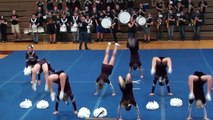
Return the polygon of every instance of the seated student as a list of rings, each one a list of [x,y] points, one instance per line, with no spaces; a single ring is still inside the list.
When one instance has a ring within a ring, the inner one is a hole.
[[[40,60],[34,65],[34,67],[32,69],[32,85],[33,83],[32,88],[35,92],[36,90],[36,85],[37,87],[36,78],[37,73],[38,75],[39,80],[38,78],[38,83],[39,85],[41,81],[40,80],[40,75],[43,71],[44,72],[45,82],[46,82],[45,87],[45,91],[48,91],[48,78],[49,74],[53,73],[55,71],[51,66],[49,62],[45,59],[44,58]]]
[[[212,77],[211,75],[207,75],[202,72],[200,72],[196,71],[193,75],[189,75],[188,82],[190,92],[189,97],[189,104],[188,115],[187,120],[192,120],[191,116],[192,104],[195,101],[197,107],[199,108],[203,108],[204,112],[204,120],[209,120],[207,116],[206,105],[206,100],[211,101],[211,93],[210,95],[211,91],[212,81]],[[207,82],[207,93],[205,98],[204,91],[203,87],[206,82]]]
[[[98,95],[99,90],[103,88],[104,83],[106,83],[110,85],[112,92],[112,96],[115,96],[115,91],[112,84],[109,79],[110,74],[111,75],[115,61],[116,56],[118,47],[120,45],[117,43],[115,43],[115,46],[113,51],[112,56],[109,62],[108,63],[109,57],[109,55],[111,43],[108,43],[108,45],[105,52],[105,56],[102,64],[101,72],[96,81],[96,90],[95,95]]]
[[[139,44],[138,40],[131,40],[128,42],[132,41],[131,43],[127,43],[129,44],[128,47],[129,45],[130,55],[130,59],[129,68],[130,66],[129,71],[130,74],[133,68],[134,71],[135,70],[138,68],[139,68],[140,72],[140,77],[143,78],[142,66],[140,61],[139,50]]]
[[[132,81],[131,75],[129,72],[126,77],[126,79],[125,79],[121,76],[118,77],[119,85],[120,89],[122,93],[122,98],[118,107],[118,114],[119,120],[122,120],[121,113],[121,107],[125,108],[127,110],[125,111],[130,111],[131,107],[132,104],[135,108],[136,108],[138,117],[137,120],[140,120],[140,113],[139,108],[134,98],[133,89],[133,82],[135,81]]]
[[[172,73],[172,63],[171,58],[167,57],[153,57],[152,62],[151,74],[155,76],[154,77],[151,93],[150,94],[151,96],[154,95],[154,92],[157,81],[159,82],[159,85],[163,86],[164,84],[165,83],[166,83],[168,94],[169,95],[173,95],[170,90],[169,79],[168,80],[167,69],[168,67],[168,73]]]
[[[53,83],[56,83],[58,86],[58,92],[56,100],[55,108],[55,112],[52,113],[54,114],[58,114],[59,100],[63,100],[67,105],[68,103],[69,97],[71,101],[74,109],[74,114],[77,114],[77,109],[75,99],[73,94],[72,91],[69,81],[69,78],[67,74],[62,70],[57,72],[56,72],[52,74],[48,77],[48,82],[50,93],[51,100],[54,101],[55,99],[55,93],[53,89]]]

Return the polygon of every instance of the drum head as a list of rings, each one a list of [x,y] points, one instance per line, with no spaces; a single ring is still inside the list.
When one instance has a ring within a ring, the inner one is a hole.
[[[44,33],[44,28],[42,27],[38,27],[38,33]]]
[[[146,21],[147,20],[143,17],[139,17],[141,18],[138,18],[138,24],[142,26],[145,25]]]
[[[124,11],[125,12],[120,12],[118,16],[119,21],[123,24],[127,24],[130,20],[131,16],[129,13]]]
[[[110,28],[110,27],[112,23],[111,18],[107,17],[108,18],[104,18],[101,22],[102,27],[105,28]]]

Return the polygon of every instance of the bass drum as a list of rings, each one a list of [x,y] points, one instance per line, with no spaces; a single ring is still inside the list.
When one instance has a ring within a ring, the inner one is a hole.
[[[29,29],[30,28],[24,28],[24,30],[23,31],[25,35],[26,33],[26,35],[31,33]]]
[[[60,28],[60,32],[67,32],[67,28],[66,25],[62,25]]]
[[[32,25],[32,32],[34,33],[38,32],[37,26],[36,25]]]
[[[139,18],[138,16],[136,20],[139,25],[142,26],[146,24],[146,20],[145,17],[139,16]]]
[[[111,24],[112,26],[112,21],[110,17],[104,17],[106,18],[102,19],[101,23],[102,27],[106,29],[110,28]]]
[[[40,33],[40,34],[45,32],[43,27],[38,27],[38,33]]]
[[[77,23],[74,23],[72,27],[71,28],[71,32],[77,32],[78,31],[78,27]]]
[[[127,24],[130,20],[131,16],[129,12],[123,11],[119,13],[118,16],[119,21],[123,24]]]

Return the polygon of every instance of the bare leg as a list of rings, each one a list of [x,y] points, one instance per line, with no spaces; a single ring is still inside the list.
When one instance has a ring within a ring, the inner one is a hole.
[[[48,64],[46,63],[42,65],[43,73],[44,71],[45,83],[45,91],[48,91],[48,77],[49,75]]]
[[[35,92],[36,90],[36,75],[40,68],[40,64],[35,64],[33,68],[32,69],[32,81],[33,85],[32,83],[32,88]]]
[[[203,75],[202,77],[201,75],[201,80],[206,81],[207,81],[207,92],[206,99],[209,101],[211,101],[211,96],[210,92],[211,94],[212,80],[212,76],[210,75]]]
[[[113,65],[114,66],[116,56],[119,44],[116,44],[113,51],[112,56],[110,60],[109,65]]]
[[[171,58],[167,57],[163,59],[162,62],[166,62],[167,63],[168,71],[170,74],[172,71],[172,63]]]
[[[96,93],[95,91],[94,95],[98,95],[99,91],[98,83],[96,83]]]
[[[140,120],[140,113],[138,105],[136,105],[137,116],[138,116],[137,120]]]
[[[122,120],[121,113],[121,105],[119,103],[118,110],[118,120]]]
[[[192,120],[191,115],[192,108],[192,104],[189,104],[188,111],[188,115],[186,119],[188,120]]]
[[[53,81],[54,81],[58,80],[59,76],[57,74],[53,74],[49,76],[48,77],[48,83],[50,94],[51,100],[54,101],[55,99],[55,93],[53,89]]]
[[[115,96],[115,91],[113,86],[111,82],[109,83],[111,84],[109,84],[112,91],[112,96]]]
[[[206,105],[205,104],[203,108],[204,112],[204,120],[209,120],[208,117],[206,109]]]
[[[65,73],[61,73],[59,76],[60,81],[61,89],[59,96],[60,97],[58,98],[62,100],[64,96],[64,90],[67,76]]]
[[[212,82],[212,76],[210,75],[203,75],[205,76],[201,76],[201,78],[203,81],[207,81],[207,92],[210,93],[211,92]]]
[[[105,52],[105,56],[103,62],[103,64],[108,64],[108,63],[109,56],[110,48],[111,43],[109,43],[106,48]]]
[[[190,94],[189,95],[189,99],[194,99],[193,86],[194,88],[193,82],[199,79],[198,78],[198,77],[194,75],[190,75],[188,78],[188,82]]]
[[[151,74],[153,75],[155,72],[155,68],[158,61],[160,62],[161,60],[157,57],[153,57],[152,61]]]

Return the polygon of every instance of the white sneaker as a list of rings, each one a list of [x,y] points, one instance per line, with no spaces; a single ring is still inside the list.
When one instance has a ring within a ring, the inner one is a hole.
[[[209,101],[211,101],[211,97],[210,93],[207,93],[206,95],[206,99]]]
[[[120,44],[119,43],[115,43],[115,46],[120,46]]]
[[[48,89],[49,89],[47,84],[45,84],[45,90],[47,93]]]
[[[50,93],[51,101],[55,101],[55,92],[53,92],[51,94]]]
[[[64,92],[62,91],[60,91],[59,98],[61,100],[63,100],[64,94]]]
[[[194,99],[195,98],[194,93],[190,93],[189,95],[189,99]]]
[[[153,67],[151,70],[151,75],[154,75],[155,71],[155,69]]]
[[[109,47],[111,44],[111,42],[108,42]]]
[[[36,91],[37,90],[36,86],[38,85],[35,83],[33,83],[32,86],[33,91]]]

